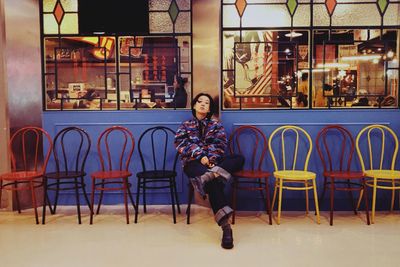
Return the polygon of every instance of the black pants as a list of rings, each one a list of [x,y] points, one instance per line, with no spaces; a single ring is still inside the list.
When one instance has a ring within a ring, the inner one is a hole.
[[[225,195],[224,190],[226,180],[222,178],[213,179],[205,184],[205,191],[208,195],[210,204],[214,213],[214,214],[223,207],[228,206],[228,202]],[[239,171],[243,168],[244,161],[244,157],[240,155],[229,155],[223,158],[221,163],[217,165],[225,170],[230,173],[233,173]],[[184,166],[184,170],[185,174],[189,177],[193,177],[200,176],[210,170],[199,161],[191,161]]]

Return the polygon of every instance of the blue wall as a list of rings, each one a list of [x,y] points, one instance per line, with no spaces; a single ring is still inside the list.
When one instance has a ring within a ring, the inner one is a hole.
[[[229,135],[236,126],[250,124],[255,125],[262,129],[268,137],[274,129],[282,125],[289,124],[298,125],[308,131],[314,141],[319,130],[327,124],[341,124],[350,130],[355,138],[360,129],[369,124],[377,123],[390,126],[396,133],[400,133],[400,123],[398,119],[400,110],[390,110],[298,110],[294,111],[280,110],[248,111],[244,112],[224,111],[221,118]],[[144,130],[152,126],[159,125],[167,126],[175,130],[181,122],[191,117],[190,111],[146,110],[144,111],[126,111],[110,112],[104,111],[100,112],[92,111],[51,112],[47,111],[43,113],[43,126],[53,138],[57,132],[65,127],[74,125],[85,129],[91,136],[93,145],[87,163],[87,174],[97,170],[100,166],[95,144],[99,135],[104,129],[113,125],[120,125],[129,128],[134,135],[136,141]],[[253,192],[239,192],[238,201],[238,208],[245,210],[259,210],[264,209],[260,195]],[[285,200],[283,208],[289,210],[303,210],[305,206],[304,192],[296,192],[291,191],[283,193]],[[178,162],[178,173],[177,185],[181,203],[187,203],[187,179],[182,173],[180,164]],[[317,153],[314,148],[310,161],[309,169],[317,173],[319,192],[322,188],[322,167]],[[148,203],[155,204],[167,204],[170,200],[168,193],[164,191],[157,191],[149,194]],[[351,209],[347,194],[338,192],[335,196],[335,204],[338,210],[347,210]],[[122,194],[109,192],[105,199],[106,203],[122,203]],[[135,173],[141,170],[137,148],[135,149],[130,170]],[[390,194],[379,194],[378,208],[388,209]],[[60,203],[65,204],[71,204],[75,202],[73,192],[63,193]],[[271,160],[268,155],[264,168],[272,172],[273,168]],[[328,209],[328,200],[326,199],[322,209]],[[136,189],[135,178],[133,174],[131,181]],[[85,179],[90,189],[90,176]],[[355,164],[354,168],[359,168],[359,164]],[[50,164],[49,169],[53,168],[54,164]],[[270,183],[272,189],[273,178]]]

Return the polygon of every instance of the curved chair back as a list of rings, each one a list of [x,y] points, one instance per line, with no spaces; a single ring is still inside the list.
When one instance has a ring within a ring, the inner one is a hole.
[[[130,130],[124,127],[120,126],[112,126],[101,133],[98,139],[97,148],[100,160],[102,171],[123,170],[128,171],[131,158],[134,150],[135,144],[134,140],[133,135]],[[117,159],[117,161],[113,160],[113,159]]]
[[[244,155],[246,159],[250,159],[250,162],[246,162],[249,170],[254,171],[261,171],[264,163],[265,165],[265,158],[268,147],[267,139],[264,133],[257,127],[248,125],[244,125],[239,127],[232,132],[229,139],[229,149],[231,154],[239,154]]]
[[[53,153],[55,161],[56,167],[57,172],[63,172],[67,173],[71,171],[76,172],[84,172],[85,163],[89,153],[91,146],[91,141],[90,137],[87,132],[80,128],[76,127],[67,127],[58,132],[53,141]]]
[[[398,138],[394,131],[390,127],[383,125],[379,125],[375,124],[364,127],[358,134],[356,140],[356,149],[361,163],[362,171],[376,169],[382,170],[385,169],[395,170],[395,166],[398,152],[398,148],[399,144]],[[367,139],[363,144],[365,144],[363,151],[361,145],[363,137]],[[391,166],[386,167],[385,163],[389,163]]]
[[[138,143],[138,148],[142,166],[143,171],[156,171],[176,170],[176,165],[178,158],[178,154],[174,146],[174,142],[175,132],[169,128],[164,126],[156,126],[148,129],[143,132],[140,137]],[[173,155],[174,159],[171,162],[171,151],[173,151]],[[172,162],[173,166],[168,164]]]
[[[12,171],[38,171],[45,172],[50,156],[52,148],[52,141],[50,135],[43,129],[39,127],[30,126],[24,127],[16,131],[12,136],[9,142],[9,149],[11,157]],[[45,151],[43,149],[43,143],[46,141],[48,144]]]
[[[274,166],[275,171],[282,170],[302,170],[307,171],[308,165],[312,150],[313,146],[311,138],[309,134],[305,130],[300,127],[292,125],[285,125],[278,128],[274,130],[270,136],[268,145],[271,156]],[[301,162],[304,160],[304,163]]]
[[[316,146],[318,153],[323,165],[324,172],[335,171],[350,171],[352,161],[355,149],[355,143],[351,133],[345,128],[339,125],[330,125],[321,129],[318,134],[316,140]]]

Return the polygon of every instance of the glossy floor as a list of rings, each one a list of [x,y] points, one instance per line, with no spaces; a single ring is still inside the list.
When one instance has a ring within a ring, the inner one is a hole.
[[[377,214],[376,223],[370,226],[365,225],[364,213],[357,216],[347,212],[337,212],[333,227],[328,224],[328,213],[322,213],[321,225],[317,225],[313,215],[306,216],[298,212],[284,212],[280,225],[268,225],[266,214],[240,213],[237,217],[234,233],[235,247],[231,250],[225,250],[220,247],[220,238],[221,232],[214,222],[209,208],[194,207],[191,225],[187,225],[183,215],[178,215],[178,223],[174,226],[168,206],[151,207],[146,215],[140,215],[139,223],[126,225],[122,206],[105,207],[100,215],[95,216],[94,225],[88,225],[89,218],[86,209],[82,225],[78,225],[74,209],[70,207],[61,207],[57,215],[47,216],[47,225],[35,225],[32,210],[25,211],[21,214],[5,211],[0,211],[0,267],[61,267],[66,266],[70,267],[159,266],[200,266],[204,267],[217,266],[335,266],[400,266],[400,215],[398,211],[392,214],[381,212]]]

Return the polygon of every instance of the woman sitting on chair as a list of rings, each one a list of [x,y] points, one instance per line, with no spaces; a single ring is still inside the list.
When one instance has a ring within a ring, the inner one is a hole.
[[[184,122],[178,129],[175,138],[175,145],[181,156],[185,173],[190,179],[194,189],[204,197],[208,193],[208,198],[213,211],[216,222],[222,227],[223,233],[221,246],[230,250],[233,246],[233,237],[229,219],[233,211],[227,201],[224,192],[225,183],[231,178],[231,173],[241,170],[244,163],[244,158],[239,155],[225,155],[225,151],[227,144],[225,130],[220,122],[211,118],[214,112],[215,103],[209,94],[199,93],[193,100],[191,105],[192,109],[193,118]]]

